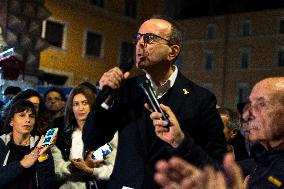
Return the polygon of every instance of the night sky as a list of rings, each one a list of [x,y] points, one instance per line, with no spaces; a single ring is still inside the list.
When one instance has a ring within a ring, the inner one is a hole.
[[[283,8],[284,6],[284,0],[180,0],[179,5],[181,8],[179,13],[175,13],[175,17],[178,18],[186,18],[204,16],[222,15],[222,14],[242,12],[255,11],[259,10],[268,9]]]

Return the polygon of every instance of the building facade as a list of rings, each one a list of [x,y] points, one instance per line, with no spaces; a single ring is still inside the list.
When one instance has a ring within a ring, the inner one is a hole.
[[[134,48],[132,43],[132,39],[142,21],[148,18],[153,14],[162,13],[163,7],[162,0],[158,1],[142,0],[118,0],[114,1],[98,0],[46,0],[45,5],[52,14],[43,24],[43,28],[42,37],[46,39],[52,46],[41,52],[39,69],[47,73],[60,75],[68,78],[65,85],[75,85],[85,80],[95,82],[100,78],[103,73],[112,67],[119,65],[121,61],[126,61],[133,56]],[[134,69],[134,72],[138,71]]]
[[[279,76],[284,76],[284,9],[277,9],[262,11],[218,16],[212,17],[204,17],[181,20],[180,22],[184,25],[186,32],[186,40],[184,48],[183,57],[182,71],[187,77],[212,91],[217,97],[219,105],[235,109],[238,102],[243,101],[247,98],[253,85],[258,81],[266,77]]]

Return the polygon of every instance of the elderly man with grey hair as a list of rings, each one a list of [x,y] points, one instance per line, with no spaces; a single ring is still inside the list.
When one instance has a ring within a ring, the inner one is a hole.
[[[246,180],[247,186],[241,185],[243,180],[238,167],[234,162],[231,157],[225,159],[224,166],[225,172],[230,174],[224,174],[211,168],[202,170],[196,168],[184,161],[176,158],[168,161],[161,161],[157,163],[157,172],[154,179],[164,188],[171,189],[169,188],[198,189],[208,189],[212,188],[219,189],[237,189],[241,188],[256,189],[265,189],[284,188],[284,77],[275,77],[265,79],[257,83],[253,88],[249,97],[248,107],[242,115],[245,122],[244,127],[245,132],[248,139],[256,144],[251,151],[255,160],[247,161],[247,163],[257,164],[251,170],[250,175]],[[160,114],[155,112],[150,115],[154,119],[158,119]],[[168,107],[166,111],[169,115],[173,115]],[[232,181],[227,184],[226,181]],[[229,176],[229,180],[225,175]]]

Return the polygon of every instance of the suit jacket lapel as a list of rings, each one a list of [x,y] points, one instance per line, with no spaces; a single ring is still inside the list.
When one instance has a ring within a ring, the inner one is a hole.
[[[164,105],[170,106],[173,112],[177,113],[182,109],[185,96],[189,90],[188,80],[179,72],[175,82],[173,86],[168,92],[170,92],[171,93],[167,104]],[[167,145],[157,137],[156,137],[154,141],[149,150],[149,152],[151,155],[151,157],[149,161],[154,161],[159,154],[166,150]],[[184,88],[186,91],[186,92],[183,90]]]
[[[147,139],[145,124],[145,118],[148,117],[144,114],[146,114],[146,111],[139,111],[142,112],[141,115],[135,115],[136,119],[137,117],[140,118],[136,120],[137,128],[138,126],[139,137],[141,137],[137,140],[140,140],[142,145],[141,148],[143,152],[144,159],[146,159],[147,149],[147,143],[146,139]],[[137,92],[137,100],[141,101],[146,102],[146,99],[141,88],[140,88],[139,84],[145,81],[146,80],[146,76],[144,75],[145,76],[137,77]],[[140,107],[140,108],[145,109],[144,107]],[[139,108],[138,106],[137,108]]]
[[[168,101],[168,104],[165,105],[170,106],[173,112],[177,113],[180,111],[184,104],[184,100],[183,100],[189,92],[190,91],[188,83],[188,81],[179,71],[175,82],[173,86],[170,90],[171,90],[171,95]]]

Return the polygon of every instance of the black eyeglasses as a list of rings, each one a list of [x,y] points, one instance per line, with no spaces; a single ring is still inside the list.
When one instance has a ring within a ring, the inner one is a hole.
[[[160,39],[164,40],[168,42],[168,44],[173,45],[170,41],[164,38],[152,33],[146,33],[144,34],[138,33],[134,36],[133,43],[136,45],[138,41],[142,38],[143,38],[144,43],[149,44],[151,44],[159,41],[159,39]]]

